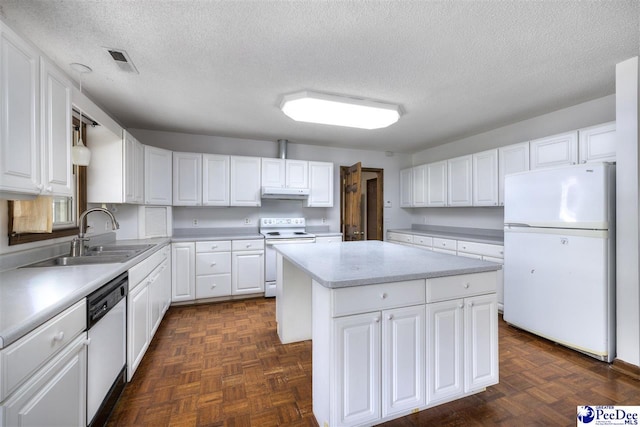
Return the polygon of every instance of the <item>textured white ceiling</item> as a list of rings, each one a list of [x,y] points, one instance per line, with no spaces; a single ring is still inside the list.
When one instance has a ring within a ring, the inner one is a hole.
[[[90,66],[94,72],[83,77],[83,90],[126,127],[269,140],[285,138],[293,142],[409,153],[613,93],[616,63],[639,54],[640,3],[636,0],[592,1],[304,1],[0,0],[0,14],[10,26],[30,39],[74,79],[79,77],[68,66],[75,61]],[[282,95],[304,89],[363,97],[401,104],[406,114],[390,128],[369,131],[292,122],[277,109]],[[141,74],[122,73],[102,47],[126,49]]]

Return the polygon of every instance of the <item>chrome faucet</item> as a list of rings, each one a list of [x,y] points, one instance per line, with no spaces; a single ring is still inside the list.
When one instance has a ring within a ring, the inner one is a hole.
[[[107,209],[99,207],[95,207],[87,210],[82,213],[79,218],[79,235],[71,241],[70,256],[84,256],[86,247],[85,242],[90,239],[86,235],[86,228],[87,230],[86,219],[87,215],[92,212],[103,212],[110,218],[113,230],[119,229],[119,225],[114,215]]]

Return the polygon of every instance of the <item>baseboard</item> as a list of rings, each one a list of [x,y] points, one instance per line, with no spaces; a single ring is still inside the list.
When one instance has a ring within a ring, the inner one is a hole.
[[[615,359],[611,365],[612,369],[616,371],[629,376],[638,380],[640,380],[640,367],[618,359]]]

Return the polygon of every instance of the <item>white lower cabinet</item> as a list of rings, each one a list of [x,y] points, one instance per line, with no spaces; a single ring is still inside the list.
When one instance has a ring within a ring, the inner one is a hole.
[[[498,320],[495,293],[485,295],[444,301],[427,305],[428,339],[428,365],[427,369],[428,385],[428,405],[448,401],[462,394],[474,392],[498,382]]]
[[[171,247],[167,245],[129,270],[129,291],[127,305],[127,377],[130,382],[134,374],[148,348],[155,333],[170,303],[171,273]]]
[[[232,260],[231,291],[232,295],[237,295],[259,293],[264,293],[264,250],[248,251],[232,252]]]
[[[430,279],[330,289],[312,281],[313,411],[319,425],[344,426],[372,425],[478,392],[498,382],[498,317],[495,293],[495,271]]]
[[[362,425],[394,414],[405,413],[425,405],[425,307],[417,306],[342,317],[334,320],[334,335],[336,339],[336,373],[342,373],[338,376],[336,413],[334,417],[338,425]]]
[[[171,298],[172,302],[189,301],[195,299],[195,242],[180,242],[178,243],[172,243],[172,291]]]
[[[246,239],[241,240],[182,242],[172,244],[173,265],[172,270],[172,302],[196,301],[211,298],[229,297],[264,293],[264,278],[265,274],[264,259],[264,239]]]
[[[227,296],[231,295],[231,241],[206,241],[196,243],[196,271],[195,299],[201,299]]]
[[[340,317],[333,321],[333,333],[336,345],[335,352],[335,368],[336,404],[334,408],[335,412],[332,417],[333,422],[328,424],[337,426],[360,425],[372,423],[380,418],[381,411],[380,398],[380,347],[381,343],[380,312]]]
[[[425,327],[425,306],[416,306],[382,311],[382,416],[384,417],[423,407],[426,403],[425,374],[425,344],[426,340]]]
[[[86,426],[86,383],[87,361],[86,333],[83,332],[31,378],[0,406],[0,426]]]
[[[128,381],[131,381],[134,373],[141,361],[150,343],[150,327],[149,304],[149,289],[146,284],[139,286],[128,294],[128,298],[127,335],[127,339],[128,343],[127,348],[128,355],[127,359]]]

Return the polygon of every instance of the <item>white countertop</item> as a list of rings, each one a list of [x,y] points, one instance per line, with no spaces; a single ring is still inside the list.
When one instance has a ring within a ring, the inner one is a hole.
[[[450,230],[441,230],[417,229],[413,228],[407,229],[389,229],[388,232],[392,232],[409,234],[427,236],[431,237],[444,238],[490,244],[499,245],[504,245],[504,239],[502,234],[498,235],[491,234],[471,233],[464,231],[470,229],[451,227],[440,227],[443,228],[450,228]]]
[[[264,238],[255,227],[250,227],[245,229],[241,228],[232,228],[188,228],[174,229],[171,241],[176,242],[207,241],[232,240],[257,239],[262,239]]]
[[[377,241],[358,241],[360,242],[318,243],[311,245],[275,245],[276,250],[293,264],[305,272],[324,287],[335,288],[420,279],[499,270],[502,265],[491,262],[437,253],[407,246]]]
[[[122,263],[97,264],[78,266],[68,266],[21,268],[0,272],[0,348],[4,348],[82,299],[108,281],[127,270],[154,253],[170,241],[169,237],[139,240],[125,240],[114,242],[114,244],[147,244],[151,243],[157,245],[138,256]]]

